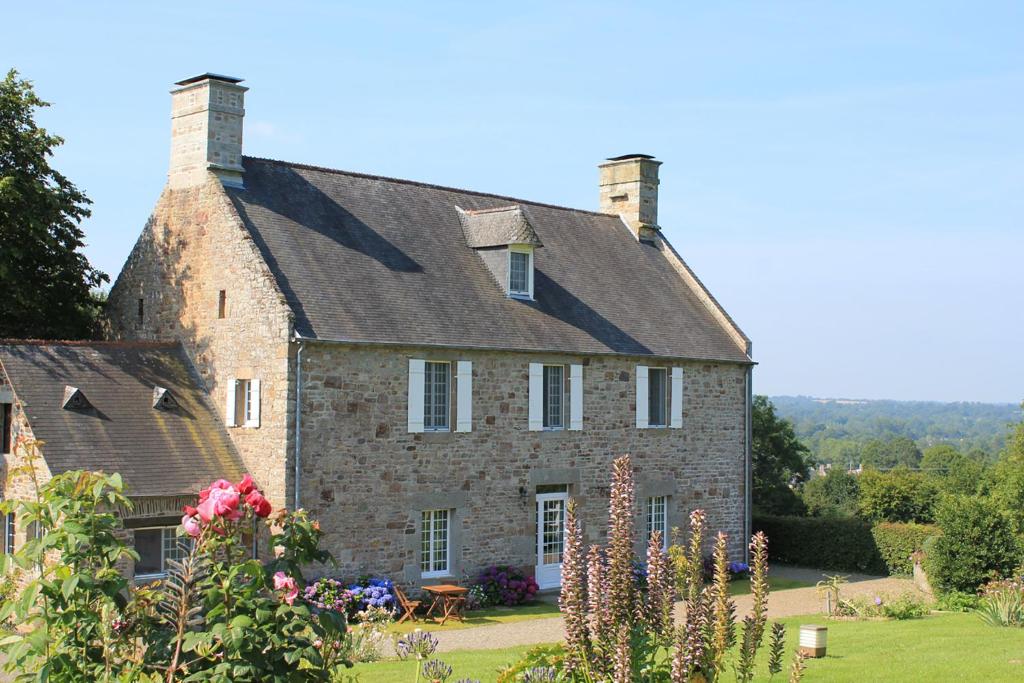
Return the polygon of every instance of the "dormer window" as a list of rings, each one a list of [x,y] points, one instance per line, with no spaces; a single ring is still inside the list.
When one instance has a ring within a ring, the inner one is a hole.
[[[509,245],[509,273],[508,292],[510,297],[533,299],[533,247],[525,245]]]
[[[534,300],[534,250],[543,246],[531,222],[528,212],[522,206],[514,205],[486,209],[466,210],[456,207],[468,246],[476,251],[506,296],[513,299]]]

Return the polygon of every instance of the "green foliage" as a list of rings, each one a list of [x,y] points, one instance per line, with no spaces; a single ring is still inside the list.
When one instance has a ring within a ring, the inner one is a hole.
[[[917,522],[924,523],[933,521],[933,510],[938,493],[937,485],[932,478],[924,474],[900,468],[886,472],[867,470],[860,475],[859,513],[866,519],[875,522],[887,521],[892,522]]]
[[[872,533],[878,551],[890,574],[897,575],[910,575],[913,571],[913,554],[923,550],[924,541],[928,538],[937,534],[939,529],[935,526],[910,523],[895,523],[883,522],[872,527]]]
[[[170,562],[168,578],[146,587],[131,588],[116,564],[139,556],[122,541],[120,519],[113,511],[131,508],[118,475],[68,471],[39,486],[36,501],[5,501],[4,512],[16,507],[19,520],[46,530],[1,561],[35,573],[17,600],[3,603],[0,619],[13,615],[30,630],[0,639],[0,650],[6,671],[19,674],[16,680],[89,681],[327,681],[348,663],[343,657],[347,624],[342,616],[330,610],[315,616],[297,596],[302,576],[271,571],[276,566],[292,567],[311,557],[325,557],[319,550],[320,530],[302,514],[277,513],[269,539],[279,558],[267,567],[253,558],[245,535],[269,514],[269,507],[248,476],[238,487],[222,480],[203,492],[208,502],[186,513],[187,525],[178,529],[190,551],[181,562]],[[16,448],[29,462],[22,471],[34,477],[32,463],[40,458],[36,446],[20,439]]]
[[[993,626],[1024,627],[1024,574],[1008,580],[996,581],[987,584],[983,589],[979,604],[976,610],[983,621]]]
[[[802,514],[803,506],[792,486],[804,480],[809,469],[808,450],[796,437],[791,423],[777,416],[773,404],[764,396],[755,396],[753,402],[752,424],[753,434],[752,450],[753,470],[753,503],[758,510],[771,514]]]
[[[923,449],[938,443],[949,443],[955,445],[972,459],[980,462],[993,459],[1005,442],[1006,424],[1021,421],[1022,409],[1012,404],[948,403],[875,400],[826,400],[803,397],[771,397],[779,415],[793,422],[798,438],[809,447],[815,461],[847,467],[861,461],[860,452],[869,440],[878,439],[885,441],[898,436],[909,437]]]
[[[500,670],[497,677],[497,683],[518,683],[525,672],[537,668],[549,668],[558,669],[562,668],[565,657],[564,645],[559,644],[539,645],[531,648],[517,661]]]
[[[930,612],[929,606],[918,596],[908,593],[904,593],[894,597],[882,595],[871,597],[860,596],[851,600],[842,600],[836,612],[837,616],[853,617],[863,619],[885,619],[902,620],[922,618]]]
[[[884,573],[885,565],[880,555],[868,523],[858,518],[808,518],[789,516],[756,516],[753,521],[755,530],[764,531],[770,541],[770,556],[773,561],[782,563],[844,571],[875,573]]]
[[[17,599],[6,600],[0,608],[0,621],[14,621],[24,628],[0,641],[5,671],[18,674],[16,680],[35,679],[35,672],[42,672],[53,681],[129,679],[140,672],[133,659],[134,644],[121,638],[116,626],[127,621],[124,616],[129,605],[125,595],[128,584],[116,566],[120,560],[138,559],[136,554],[119,537],[120,520],[111,511],[120,507],[131,508],[119,476],[70,471],[53,477],[44,485],[36,487],[36,498],[28,501],[4,501],[0,506],[2,515],[14,511],[21,522],[43,530],[37,537],[28,539],[13,555],[0,555],[0,575],[6,575],[14,565],[30,576]],[[35,479],[35,465],[41,458],[35,445],[20,439],[14,448],[28,463],[14,472]],[[60,563],[48,559],[59,553]]]
[[[959,591],[948,591],[938,595],[936,606],[938,610],[953,612],[969,612],[975,610],[980,603],[980,597],[974,593],[967,593]]]
[[[993,502],[980,497],[946,496],[936,510],[936,521],[943,534],[926,551],[925,568],[932,586],[938,590],[972,592],[990,578],[1008,576],[1020,561],[1021,551],[1010,521]]]
[[[861,458],[862,467],[886,470],[900,466],[914,468],[918,467],[923,456],[913,440],[904,436],[899,436],[887,440],[879,439],[874,439],[866,443],[862,449]]]
[[[0,337],[78,339],[94,335],[100,305],[92,290],[109,280],[105,274],[91,267],[81,250],[84,245],[80,221],[89,215],[89,200],[64,176],[48,164],[54,150],[64,141],[36,125],[34,118],[36,110],[50,105],[37,97],[29,81],[19,79],[16,71],[11,70],[0,84],[0,255],[0,292]]]
[[[857,515],[860,486],[858,476],[850,473],[840,467],[833,467],[823,476],[815,476],[804,484],[801,490],[801,497],[808,513],[813,516],[822,517],[847,517]]]
[[[1010,518],[1018,534],[1024,534],[1024,454],[1012,447],[1007,449],[996,464],[992,468],[985,487],[994,504]],[[1020,438],[1020,434],[1024,432],[1024,427],[1018,426],[1015,431],[1014,440]]]

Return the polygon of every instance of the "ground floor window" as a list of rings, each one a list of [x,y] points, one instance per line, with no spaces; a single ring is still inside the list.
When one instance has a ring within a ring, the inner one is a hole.
[[[443,509],[439,510],[426,510],[422,512],[422,522],[421,571],[424,578],[446,575],[449,573],[449,561],[450,549],[449,544],[450,510]]]
[[[135,549],[140,558],[135,564],[135,574],[136,578],[156,577],[166,575],[169,560],[180,560],[187,556],[191,549],[191,539],[187,537],[178,537],[176,527],[135,529]]]
[[[667,548],[668,542],[667,501],[667,496],[656,496],[647,498],[646,515],[647,540],[649,541],[654,532],[657,531],[661,533],[663,548]]]

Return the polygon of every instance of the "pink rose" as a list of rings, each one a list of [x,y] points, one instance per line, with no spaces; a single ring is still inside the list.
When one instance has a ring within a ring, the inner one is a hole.
[[[186,516],[195,516],[198,512],[197,508],[187,505],[183,507],[183,511]]]
[[[253,508],[254,512],[258,517],[265,518],[269,516],[272,510],[270,503],[266,499],[258,490],[252,490],[245,498],[246,504]]]
[[[273,576],[275,590],[284,591],[284,601],[291,606],[298,595],[298,588],[294,579],[288,576],[282,571],[278,571]]]
[[[245,496],[257,489],[256,488],[255,483],[250,474],[246,473],[237,487],[237,489],[240,495]]]
[[[182,518],[181,523],[186,533],[191,537],[196,538],[201,534],[201,527],[200,520],[195,516],[186,514]]]
[[[210,522],[214,516],[220,516],[231,521],[236,521],[242,517],[242,512],[238,510],[239,500],[239,493],[230,483],[223,480],[218,480],[207,490],[205,500],[201,492],[200,497],[202,501],[196,509],[203,522]]]

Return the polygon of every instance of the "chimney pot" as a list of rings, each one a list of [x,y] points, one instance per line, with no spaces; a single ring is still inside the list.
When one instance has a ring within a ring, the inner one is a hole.
[[[208,172],[212,172],[226,185],[243,187],[242,147],[244,110],[244,94],[248,89],[240,84],[242,79],[210,73],[206,73],[176,82],[177,87],[172,92],[172,124],[170,164],[168,180],[171,189],[180,189],[200,185],[206,182]]]
[[[630,154],[610,158],[599,166],[600,178],[600,212],[619,215],[628,226],[638,240],[651,240],[659,228],[657,220],[658,198],[658,169],[662,162],[656,160],[653,156],[644,154]]]

